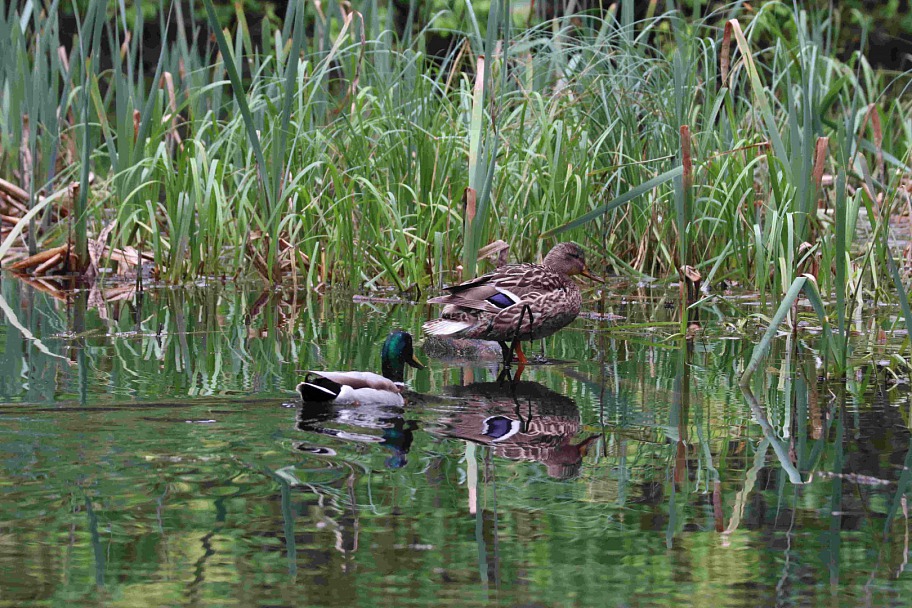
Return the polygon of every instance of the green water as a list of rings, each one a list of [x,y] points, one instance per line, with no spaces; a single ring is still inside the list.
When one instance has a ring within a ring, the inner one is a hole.
[[[753,386],[754,403],[736,382],[755,342],[710,309],[701,335],[687,348],[667,337],[673,313],[661,296],[645,291],[590,306],[625,320],[581,319],[546,342],[547,357],[564,363],[528,367],[514,392],[494,382],[496,367],[430,359],[428,370],[409,370],[411,387],[420,394],[405,409],[302,407],[290,391],[306,368],[379,369],[379,347],[391,327],[417,331],[431,312],[424,304],[353,301],[352,296],[246,292],[215,286],[131,294],[80,292],[63,301],[4,277],[0,345],[0,606],[400,606],[404,605],[605,606],[906,605],[912,574],[908,574],[910,453],[909,392],[862,366],[846,382],[819,382],[813,331],[801,335],[795,353],[781,339]],[[856,361],[885,359],[896,345],[882,344],[872,323],[853,338]],[[652,330],[617,328],[644,319],[658,323]],[[755,311],[735,300],[720,308]]]

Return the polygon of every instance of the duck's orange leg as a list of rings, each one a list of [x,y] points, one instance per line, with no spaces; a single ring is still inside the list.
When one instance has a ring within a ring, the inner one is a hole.
[[[522,349],[520,342],[516,342],[515,351],[516,358],[518,362],[523,367],[528,361]]]
[[[528,304],[524,304],[520,314],[515,333],[511,346],[511,354],[515,354],[521,370],[528,361],[523,352],[519,335],[524,318],[528,313],[530,328],[534,322],[534,317],[531,309]]]
[[[512,380],[512,384],[515,385],[520,382],[521,377],[525,368],[525,364],[520,361],[517,367],[516,373]]]

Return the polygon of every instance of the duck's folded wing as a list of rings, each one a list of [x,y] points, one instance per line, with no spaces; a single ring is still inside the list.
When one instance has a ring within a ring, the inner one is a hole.
[[[518,264],[504,267],[496,272],[465,283],[447,288],[451,294],[430,299],[429,303],[449,305],[486,312],[497,313],[522,301],[527,301],[539,297],[542,292],[561,291],[564,284],[559,277],[544,267],[531,264]]]
[[[366,388],[397,393],[401,392],[402,385],[392,381],[378,374],[367,372],[350,371],[346,372],[333,372],[313,371],[309,372],[328,379],[341,385],[349,387],[356,390]]]
[[[494,313],[498,312],[503,308],[514,303],[513,299],[501,295],[497,288],[490,285],[480,285],[469,290],[462,292],[439,297],[428,300],[428,303],[450,305],[462,308]],[[502,298],[506,303],[498,301]]]

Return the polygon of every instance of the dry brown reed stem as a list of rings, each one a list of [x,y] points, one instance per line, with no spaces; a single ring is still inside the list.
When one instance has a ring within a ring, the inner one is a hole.
[[[0,204],[6,205],[9,212],[14,210],[19,212],[23,215],[28,212],[27,207],[20,201],[0,191]]]
[[[684,188],[691,188],[693,184],[692,144],[692,140],[690,131],[688,125],[682,125],[680,129],[682,152],[682,159]]]
[[[452,82],[456,75],[461,74],[461,67],[462,59],[470,47],[469,40],[467,37],[464,42],[460,46],[459,50],[452,64],[450,72],[448,75],[444,89],[444,93],[449,92]]]
[[[478,260],[487,259],[491,260],[498,268],[504,265],[508,262],[509,250],[509,244],[499,238],[478,250]]]
[[[172,73],[165,71],[161,78],[161,83],[167,91],[170,114],[164,117],[165,120],[170,119],[170,134],[176,144],[182,146],[182,140],[177,129],[177,120],[178,114],[175,88]]]
[[[728,78],[730,66],[730,53],[732,30],[732,24],[729,20],[725,25],[724,29],[723,38],[720,54],[720,68],[721,82],[723,86],[727,86],[726,82]]]
[[[2,191],[10,197],[14,198],[23,203],[27,202],[29,198],[28,194],[25,190],[14,184],[1,178],[0,179],[0,191]]]
[[[126,58],[131,40],[132,39],[131,32],[128,30],[125,35],[124,40],[121,46],[120,51],[120,55],[121,59]]]
[[[875,150],[875,156],[877,163],[877,169],[881,180],[885,181],[886,177],[886,173],[883,152],[883,134],[879,110],[873,102],[869,107],[867,115],[870,116],[874,140]]]
[[[40,276],[44,274],[49,270],[57,265],[62,261],[63,257],[62,253],[58,253],[40,265],[35,269],[34,273],[36,276]]]
[[[40,266],[56,256],[64,256],[70,247],[66,244],[43,251],[14,263],[9,266],[9,270],[20,271],[33,267]]]
[[[681,273],[683,276],[687,289],[687,296],[688,304],[692,304],[696,301],[702,281],[702,275],[697,269],[690,265],[686,265],[681,268]]]
[[[684,264],[689,260],[686,232],[689,221],[691,190],[693,182],[692,143],[691,133],[688,125],[680,125],[681,154],[683,173],[682,177],[684,190],[683,217],[678,219],[682,227],[679,229],[677,253],[679,274],[680,278],[679,282],[682,330],[687,325],[689,304],[691,301],[690,292],[696,293],[696,289],[691,289],[691,276],[697,276],[699,281],[699,273],[691,267]],[[693,300],[697,300],[695,294]]]
[[[357,15],[360,21],[361,26],[360,33],[360,46],[359,57],[355,69],[355,73],[348,91],[346,94],[346,100],[351,99],[351,111],[354,115],[356,111],[356,105],[355,101],[358,87],[367,44],[366,39],[364,17],[359,11],[352,11],[352,15]]]
[[[65,72],[69,72],[69,62],[66,48],[64,46],[60,46],[57,50],[58,57],[63,67]]]
[[[463,200],[463,206],[465,222],[468,225],[472,223],[476,215],[476,204],[477,193],[473,188],[469,187],[464,189]]]
[[[816,144],[815,153],[814,164],[812,176],[815,187],[815,194],[819,195],[822,184],[825,160],[827,155],[828,147],[828,137],[818,137]]]
[[[129,246],[122,249],[106,247],[102,259],[108,256],[111,260],[119,263],[119,274],[123,274],[124,267],[137,266],[144,262],[150,262],[154,261],[154,256],[147,252],[141,252],[134,248]]]
[[[268,265],[262,251],[269,251],[270,235],[264,235],[259,231],[255,231],[250,234],[249,240],[244,247],[251,258],[255,268],[264,278],[268,277]],[[278,262],[282,272],[290,272],[294,269],[297,259],[301,260],[305,266],[309,267],[312,262],[309,256],[298,250],[285,236],[280,236],[278,240]],[[142,253],[141,257],[151,262],[154,258],[149,253]],[[326,264],[321,268],[323,280],[325,282]],[[122,251],[129,253],[136,250],[129,247]]]
[[[30,146],[30,123],[28,114],[22,114],[22,138],[20,148],[20,157],[21,177],[24,182],[24,189],[27,193],[31,189],[32,161]],[[28,200],[28,194],[25,199]]]
[[[856,157],[861,152],[861,141],[869,120],[871,123],[875,148],[875,157],[877,161],[877,168],[880,173],[881,179],[885,179],[886,176],[884,162],[882,146],[883,139],[882,128],[879,112],[875,103],[872,103],[868,105],[861,127],[858,131],[858,143],[849,166],[854,166]],[[871,196],[872,202],[876,203],[876,197]],[[865,192],[870,191],[866,187]]]
[[[316,290],[321,286],[326,286],[328,279],[328,266],[326,256],[326,251],[325,247],[320,247],[320,265],[319,267],[321,280],[320,285],[315,288]]]

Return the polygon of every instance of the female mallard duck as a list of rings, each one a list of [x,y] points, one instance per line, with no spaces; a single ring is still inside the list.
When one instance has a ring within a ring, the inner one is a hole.
[[[381,353],[382,363],[382,376],[371,372],[348,371],[342,372],[328,372],[308,371],[303,382],[299,383],[296,387],[304,402],[331,402],[341,404],[355,404],[404,405],[402,394],[405,364],[421,370],[424,366],[414,357],[412,337],[409,333],[402,331],[395,331],[390,333],[383,345]]]
[[[511,361],[511,351],[506,342],[515,341],[518,361],[523,364],[527,361],[518,342],[540,339],[551,335],[574,320],[580,312],[581,300],[579,288],[570,277],[578,274],[602,282],[587,269],[583,250],[578,244],[568,242],[557,245],[547,254],[542,264],[513,264],[501,266],[493,272],[460,284],[446,288],[448,295],[430,299],[429,303],[446,305],[440,318],[425,323],[422,330],[430,335],[499,341],[506,365]]]
[[[466,338],[456,338],[447,336],[427,335],[421,348],[427,357],[453,362],[470,361],[474,363],[481,361],[501,361],[504,356],[500,348],[496,343],[489,340]],[[491,261],[497,269],[506,265],[509,257],[509,244],[502,240],[496,240],[478,250],[477,260],[480,262],[486,259]]]

